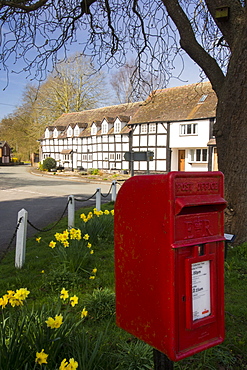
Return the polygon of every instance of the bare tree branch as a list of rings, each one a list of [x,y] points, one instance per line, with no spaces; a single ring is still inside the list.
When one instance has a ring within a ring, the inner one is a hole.
[[[177,0],[172,1],[166,0],[162,0],[163,4],[165,5],[170,16],[176,25],[180,35],[180,42],[181,46],[188,54],[203,70],[211,82],[214,90],[219,94],[223,84],[224,80],[224,75],[221,69],[215,59],[210,56],[205,50],[197,41],[190,22],[182,8]]]

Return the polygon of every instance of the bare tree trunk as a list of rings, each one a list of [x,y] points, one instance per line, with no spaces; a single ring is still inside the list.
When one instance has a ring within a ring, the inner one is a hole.
[[[229,66],[223,87],[218,97],[219,98],[216,117],[215,133],[219,158],[219,170],[223,172],[225,176],[225,197],[228,203],[225,220],[226,222],[226,232],[236,234],[236,243],[242,243],[247,241],[247,38],[246,36],[238,46],[238,50],[234,50]]]

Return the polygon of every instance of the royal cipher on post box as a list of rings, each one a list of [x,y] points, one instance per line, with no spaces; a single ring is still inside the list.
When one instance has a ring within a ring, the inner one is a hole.
[[[226,203],[223,197],[223,175],[219,172],[172,172],[162,175],[146,175],[132,177],[123,184],[118,194],[115,206],[115,264],[116,286],[116,309],[117,325],[165,354],[173,361],[177,361],[213,346],[220,344],[224,338],[224,217],[223,213]]]

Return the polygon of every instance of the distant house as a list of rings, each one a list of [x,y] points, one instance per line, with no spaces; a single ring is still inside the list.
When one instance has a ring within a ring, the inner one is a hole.
[[[10,147],[6,141],[0,141],[0,164],[4,164],[12,162],[11,161],[11,149]]]
[[[214,137],[212,135],[212,127],[214,123],[217,100],[209,82],[160,90],[156,91],[144,101],[130,104],[124,104],[73,113],[64,114],[51,125],[46,127],[45,132],[40,141],[41,147],[41,160],[51,156],[56,159],[58,165],[68,168],[96,168],[106,170],[120,170],[129,169],[130,163],[125,160],[124,153],[132,151],[136,152],[145,151],[154,151],[154,160],[149,162],[149,171],[154,172],[166,172],[171,170],[188,171],[204,171],[217,169],[217,155]],[[142,172],[147,170],[147,161],[136,161],[133,170]]]

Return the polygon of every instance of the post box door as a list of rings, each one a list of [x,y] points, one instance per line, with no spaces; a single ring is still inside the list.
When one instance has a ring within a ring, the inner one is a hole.
[[[206,349],[211,341],[215,345],[222,342],[224,330],[224,293],[223,278],[222,259],[224,259],[224,246],[222,242],[214,242],[176,249],[176,263],[177,269],[176,278],[177,284],[176,288],[178,293],[177,298],[177,316],[178,348],[178,353],[190,350],[192,356],[194,347],[200,345],[203,347],[204,343]],[[219,332],[223,335],[219,337]]]

